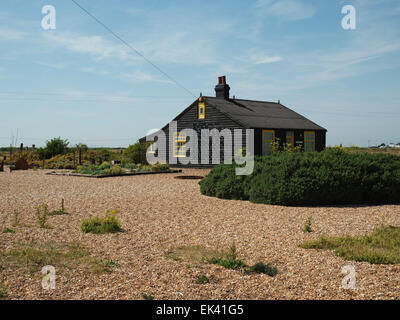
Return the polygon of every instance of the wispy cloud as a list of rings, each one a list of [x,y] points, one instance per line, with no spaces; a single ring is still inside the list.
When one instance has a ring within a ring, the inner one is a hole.
[[[217,54],[212,41],[206,37],[198,39],[194,41],[190,32],[183,31],[179,32],[173,32],[163,35],[156,34],[147,36],[144,40],[139,40],[131,45],[149,59],[154,62],[163,62],[180,64],[203,65],[217,63]],[[142,61],[142,58],[130,49],[116,40],[113,42],[106,40],[101,36],[96,35],[90,36],[73,33],[55,32],[47,32],[42,35],[55,47],[62,47],[72,52],[84,54],[88,54],[97,60],[112,59],[118,59],[128,61]]]
[[[73,52],[85,54],[88,54],[98,59],[115,58],[126,60],[137,59],[133,54],[129,52],[129,49],[122,45],[111,43],[103,38],[102,36],[85,36],[71,33],[57,32],[44,32],[44,37],[49,41],[47,42],[56,46],[63,47]]]
[[[128,79],[134,82],[144,82],[142,81],[149,82],[170,83],[172,83],[170,80],[161,78],[161,77],[148,73],[144,72],[140,70],[135,70],[134,72],[127,74],[123,75],[123,77]]]
[[[26,33],[19,30],[7,28],[2,28],[1,26],[0,31],[0,41],[3,40],[19,40],[23,38],[26,34]]]
[[[264,64],[268,64],[278,62],[283,60],[283,58],[279,56],[273,55],[266,55],[265,53],[261,52],[253,52],[249,54],[249,58],[248,56],[250,62],[257,65]]]
[[[307,19],[313,16],[316,12],[315,7],[310,4],[306,3],[296,0],[257,0],[256,7],[260,14],[267,15],[276,16],[285,20],[293,21],[298,20],[302,20]]]
[[[102,70],[98,68],[94,67],[84,67],[82,68],[81,69],[81,70],[87,73],[90,73],[98,75],[108,75],[111,73],[105,70]]]
[[[193,33],[187,31],[176,31],[166,33],[165,35],[157,35],[155,34],[137,45],[143,49],[146,56],[154,61],[181,64],[200,65],[215,64],[218,60],[218,55],[215,48],[215,43],[211,38],[197,36],[194,40]]]
[[[50,68],[59,69],[57,70],[64,69],[67,67],[67,64],[63,63],[53,63],[38,61],[34,62],[39,65],[45,66]]]
[[[137,102],[143,102],[145,99],[142,97],[134,97],[130,96],[126,93],[115,93],[93,92],[85,91],[77,89],[64,89],[57,91],[56,95],[58,95],[72,99],[80,100],[84,101],[99,100],[106,102],[126,102],[130,103]]]

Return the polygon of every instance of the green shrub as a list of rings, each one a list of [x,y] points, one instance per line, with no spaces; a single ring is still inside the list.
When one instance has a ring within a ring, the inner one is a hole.
[[[60,154],[63,154],[67,152],[69,143],[68,140],[62,140],[59,136],[58,138],[54,138],[49,141],[46,141],[45,153],[47,158],[50,158]]]
[[[210,282],[210,279],[204,274],[202,274],[198,276],[196,282],[198,284],[205,284]]]
[[[155,172],[162,171],[168,171],[170,168],[169,164],[161,164],[157,162],[158,163],[156,163],[152,165],[151,166],[151,171]]]
[[[230,248],[230,252],[225,256],[227,257],[212,257],[208,259],[206,259],[206,261],[212,264],[216,264],[224,267],[230,269],[238,269],[246,266],[244,262],[241,260],[237,258],[237,255],[235,243],[233,242]]]
[[[272,277],[276,275],[278,272],[277,268],[273,266],[270,264],[264,264],[263,262],[259,262],[252,266],[247,268],[246,271],[246,272],[250,273],[254,272],[255,273],[261,273],[266,274]]]
[[[111,164],[109,162],[105,161],[98,167],[99,169],[100,170],[109,169],[111,168]]]
[[[101,216],[91,217],[83,220],[81,224],[81,230],[85,233],[91,233],[100,234],[109,233],[113,233],[121,231],[121,224],[116,215],[119,211],[117,210],[106,210],[105,215],[106,216],[100,217]]]
[[[16,210],[14,210],[13,215],[14,220],[12,226],[15,227],[19,226],[20,225],[20,221],[19,219],[20,213]]]
[[[212,258],[207,260],[209,263],[219,265],[224,267],[228,269],[238,269],[244,267],[245,265],[242,260],[237,260],[227,259],[219,257],[220,258]]]
[[[147,293],[142,293],[142,298],[145,300],[154,300],[154,297],[151,295],[145,294]]]
[[[137,164],[131,163],[125,161],[121,161],[121,167],[123,168],[132,170],[137,169]]]
[[[309,233],[312,232],[311,223],[312,225],[312,217],[310,216],[307,220],[303,229],[304,234],[305,233]]]
[[[8,228],[5,228],[5,230],[4,228],[2,232],[5,233],[15,233],[16,231],[12,229]]]
[[[89,165],[77,166],[76,170],[74,170],[74,173],[86,174],[89,175],[121,175],[125,173],[125,169],[121,168],[121,166],[117,165],[111,166],[111,165],[107,163],[103,163],[99,166],[95,165]]]
[[[48,209],[48,205],[44,203],[43,204],[39,206],[35,206],[36,212],[37,221],[40,227],[43,228],[49,228],[49,226],[47,224],[49,214]]]
[[[125,173],[125,170],[118,165],[115,165],[109,169],[106,169],[106,172],[108,172],[108,174],[115,175],[121,175]]]
[[[245,176],[237,176],[235,172],[235,165],[219,165],[212,169],[212,171],[203,179],[199,183],[201,192],[206,195],[213,196],[220,198],[226,199],[243,200],[247,200],[248,198],[244,191],[243,185],[244,187]]]
[[[66,212],[65,211],[64,200],[63,197],[61,201],[61,205],[60,209],[56,210],[53,211],[48,214],[50,215],[63,215],[68,213]]]
[[[8,292],[7,288],[4,284],[3,281],[0,281],[0,300],[6,299],[8,296]]]
[[[112,272],[114,268],[118,267],[119,263],[117,261],[109,260],[101,260],[100,258],[100,260],[96,262],[92,268],[92,272],[95,273],[110,273]]]
[[[249,200],[256,203],[298,206],[375,203],[400,203],[400,157],[387,154],[347,153],[335,147],[322,152],[304,153],[292,153],[278,152],[266,157],[256,157],[253,174],[246,176],[236,176],[235,172],[236,164],[228,165],[222,164],[213,168],[209,174],[199,182],[201,194],[227,199]]]
[[[368,235],[352,237],[351,236],[335,237],[321,237],[316,240],[311,241],[307,241],[299,245],[299,247],[307,249],[321,249],[334,250],[336,255],[342,257],[346,260],[352,260],[362,262],[368,262],[374,264],[400,264],[400,227],[386,226],[381,226],[383,227],[376,228],[372,234]]]
[[[133,145],[131,145],[123,151],[123,157],[126,161],[136,163],[136,164],[141,163],[145,163],[145,157],[144,155],[146,151],[143,145],[138,142]]]
[[[140,165],[139,163],[138,167],[138,171],[142,172],[146,172],[151,171],[151,166],[147,165]]]

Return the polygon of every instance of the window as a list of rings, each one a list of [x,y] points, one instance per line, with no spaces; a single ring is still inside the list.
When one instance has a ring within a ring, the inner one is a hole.
[[[198,105],[198,119],[204,119],[205,117],[205,103],[203,102],[199,102]]]
[[[312,152],[315,151],[315,132],[313,131],[308,131],[304,132],[304,151],[308,152]]]
[[[173,153],[175,158],[176,157],[186,157],[185,145],[186,141],[186,134],[181,132],[178,132],[174,134]]]
[[[146,141],[146,149],[148,153],[155,153],[155,145],[154,141]]]
[[[293,150],[294,148],[294,132],[292,131],[287,131],[286,134],[286,144],[288,148]]]
[[[275,137],[275,131],[273,130],[263,130],[262,133],[262,149],[263,155],[267,155],[271,154]]]

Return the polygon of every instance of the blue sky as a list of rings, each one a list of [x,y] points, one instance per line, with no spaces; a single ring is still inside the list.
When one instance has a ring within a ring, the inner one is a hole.
[[[128,146],[152,129],[162,127],[192,102],[201,93],[213,96],[218,76],[226,75],[232,94],[238,98],[273,101],[277,100],[328,129],[327,144],[360,145],[395,142],[400,142],[400,0],[321,1],[279,0],[236,1],[232,0],[206,1],[178,1],[76,0],[159,67],[186,87],[194,96],[175,84],[112,36],[69,0],[1,0],[0,11],[0,146],[8,146],[18,130],[18,143],[42,145],[46,139],[59,136],[70,139],[71,145],[82,141],[90,146]],[[341,25],[342,16],[341,10],[344,5],[352,5],[356,8],[357,30],[344,30]],[[44,5],[53,5],[56,9],[56,30],[42,30],[41,23],[43,16],[41,10]]]

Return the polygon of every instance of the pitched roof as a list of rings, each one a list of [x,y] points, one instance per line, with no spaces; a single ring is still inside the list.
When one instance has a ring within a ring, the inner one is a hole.
[[[252,128],[291,129],[314,130],[327,130],[290,109],[279,103],[271,102],[257,101],[238,99],[229,99],[229,100],[213,97],[203,97],[207,103],[245,127]]]

